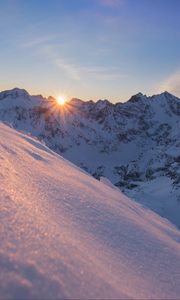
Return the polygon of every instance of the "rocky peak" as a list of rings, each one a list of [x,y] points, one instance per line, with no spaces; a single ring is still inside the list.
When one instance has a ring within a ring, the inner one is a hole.
[[[16,88],[14,88],[10,90],[6,90],[0,93],[0,99],[2,99],[7,97],[16,98],[21,97],[25,98],[29,97],[29,93],[24,89]]]
[[[136,94],[131,97],[128,102],[132,102],[135,103],[140,101],[145,98],[147,99],[146,95],[144,95],[140,92]]]
[[[102,100],[101,99],[99,100],[95,103],[95,107],[99,109],[100,110],[106,108],[108,105],[108,107],[113,105],[110,101],[106,99]]]
[[[81,106],[84,102],[84,101],[78,98],[73,98],[69,101],[69,105],[70,104],[77,107]]]

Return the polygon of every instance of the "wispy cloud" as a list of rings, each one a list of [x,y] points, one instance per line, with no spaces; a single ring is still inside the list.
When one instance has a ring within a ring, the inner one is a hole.
[[[48,43],[55,41],[59,38],[63,36],[59,34],[49,34],[49,35],[34,37],[36,38],[30,38],[24,42],[23,41],[21,45],[26,48],[37,47],[42,45],[46,45]]]
[[[96,66],[94,67],[82,67],[81,70],[85,76],[89,76],[94,78],[98,80],[112,80],[126,78],[129,76],[125,74],[120,72],[120,69],[117,67],[110,67]]]
[[[129,77],[122,72],[118,66],[104,66],[96,64],[90,63],[92,64],[86,64],[78,63],[72,59],[74,57],[70,57],[64,53],[64,50],[67,46],[67,42],[64,42],[63,35],[58,34],[48,34],[43,36],[35,35],[27,39],[26,37],[20,36],[16,42],[20,47],[27,48],[36,55],[43,57],[46,61],[52,65],[56,66],[64,75],[72,80],[76,81],[80,81],[85,85],[85,79],[95,80],[100,81],[107,81],[120,80]],[[99,51],[102,53],[108,49],[103,48],[99,48],[99,49],[96,53]],[[62,40],[60,45],[59,40]]]
[[[93,66],[85,66],[69,63],[63,58],[58,58],[53,61],[61,70],[65,71],[68,76],[74,80],[79,81],[83,80],[83,82],[85,78],[89,78],[94,79],[101,81],[109,81],[117,79],[127,78],[127,75],[120,72],[119,68],[115,67],[111,67]]]
[[[49,62],[57,67],[63,72],[70,78],[76,81],[80,81],[81,80],[81,76],[79,68],[75,64],[71,62],[61,54],[60,53],[59,54],[60,50],[57,50],[56,46],[49,44],[45,44],[47,45],[42,45],[38,50],[40,54],[44,55],[44,56]]]
[[[158,88],[158,92],[167,91],[172,93],[178,96],[180,96],[180,68],[177,70],[161,83]]]
[[[60,48],[57,41],[61,38],[62,40],[63,36],[62,34],[48,34],[50,35],[42,36],[35,36],[31,38],[27,39],[29,40],[24,39],[22,43],[21,38],[19,40],[21,47],[25,48],[29,48],[33,51],[38,55],[44,56],[45,59],[50,63],[56,66],[67,75],[72,79],[75,80],[79,81],[81,79],[79,71],[75,64],[69,62],[63,57],[64,56],[59,54],[60,50],[59,48]]]
[[[81,74],[78,67],[74,64],[66,62],[63,58],[58,58],[54,60],[54,62],[56,65],[57,66],[64,71],[65,71],[67,75],[68,75],[73,79],[78,81],[81,80]]]

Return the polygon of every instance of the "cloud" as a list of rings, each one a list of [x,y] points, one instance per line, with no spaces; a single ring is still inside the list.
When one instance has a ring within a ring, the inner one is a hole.
[[[53,63],[57,66],[63,71],[72,79],[77,81],[81,81],[83,79],[88,78],[95,79],[101,81],[109,81],[121,79],[129,77],[125,74],[122,74],[119,69],[118,67],[113,67],[93,66],[86,66],[78,65],[73,63],[69,63],[66,58],[58,57],[60,58],[53,59]]]
[[[94,79],[98,80],[99,81],[108,81],[116,80],[125,78],[129,77],[125,74],[121,73],[119,67],[113,66],[109,67],[105,66],[92,65],[88,66],[75,63],[70,59],[68,57],[64,57],[63,54],[58,53],[60,50],[57,51],[56,46],[49,44],[39,45],[39,53],[45,57],[49,62],[55,65],[70,78],[75,81],[84,81],[85,78]]]
[[[54,62],[61,70],[65,71],[68,76],[74,80],[79,81],[88,77],[92,79],[93,78],[100,81],[107,81],[116,80],[124,78],[128,78],[126,74],[121,74],[119,68],[115,67],[111,67],[93,66],[83,66],[75,64],[69,63],[64,59],[61,57],[62,58],[57,58]]]
[[[127,75],[122,73],[119,67],[115,66],[106,66],[90,64],[91,65],[78,63],[72,59],[74,57],[69,57],[63,53],[65,51],[61,47],[57,41],[59,37],[63,37],[64,35],[50,34],[45,36],[40,36],[36,35],[33,37],[26,39],[20,35],[18,42],[19,46],[24,48],[28,48],[32,51],[37,55],[45,58],[47,62],[51,64],[56,66],[65,76],[75,81],[79,81],[84,82],[85,78],[90,80],[94,79],[98,81],[111,81],[120,80],[127,77]],[[105,48],[101,48],[100,51],[105,51]]]
[[[82,80],[81,79],[80,71],[76,65],[68,61],[68,59],[64,58],[63,55],[58,54],[59,50],[57,52],[56,46],[49,44],[43,44],[45,45],[41,45],[38,50],[39,54],[43,55],[49,62],[57,67],[62,71],[66,73],[66,75],[72,79],[78,81]]]
[[[58,39],[63,37],[63,35],[61,34],[48,34],[50,35],[42,36],[36,36],[32,37],[27,40],[24,36],[20,36],[16,42],[20,47],[33,49],[32,50],[38,55],[42,56],[50,63],[54,65],[57,67],[72,79],[77,81],[81,80],[80,71],[75,64],[74,64],[70,62],[60,54],[59,55],[60,49],[60,48],[57,42]]]
[[[85,76],[89,76],[95,78],[95,79],[104,81],[105,80],[115,80],[129,77],[125,74],[122,74],[119,69],[120,68],[111,66],[113,67],[94,66],[96,67],[90,66],[92,67],[82,67],[81,70]]]
[[[79,81],[81,80],[80,71],[79,73],[78,67],[74,64],[68,63],[62,58],[58,58],[54,60],[54,63],[60,68],[64,71],[65,71],[67,75],[68,75],[73,79]]]
[[[37,47],[42,45],[46,45],[47,43],[51,43],[55,41],[59,38],[63,36],[59,34],[49,34],[51,35],[41,36],[30,38],[27,40],[25,38],[25,42],[23,42],[21,43],[22,47],[29,48]]]
[[[167,91],[172,93],[178,96],[180,96],[180,68],[177,70],[172,74],[165,80],[161,83],[158,89],[158,92]]]

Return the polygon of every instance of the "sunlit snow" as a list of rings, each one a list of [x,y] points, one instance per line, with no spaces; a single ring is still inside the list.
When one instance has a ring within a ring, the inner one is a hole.
[[[35,139],[23,134],[0,123],[0,171],[1,227],[0,236],[1,240],[0,255],[0,299],[53,299],[68,298],[72,299],[99,298],[127,298],[180,299],[180,232],[166,220],[124,196],[104,178],[99,182],[52,151]]]

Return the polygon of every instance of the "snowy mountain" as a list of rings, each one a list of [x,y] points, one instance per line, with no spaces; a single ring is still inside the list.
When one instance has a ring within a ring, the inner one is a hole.
[[[180,293],[180,249],[179,245],[180,234],[176,227],[150,210],[144,208],[139,204],[123,195],[120,191],[106,180],[100,182],[58,155],[37,140],[32,138],[5,125],[0,122],[0,172],[1,226],[0,237],[1,241],[0,254],[0,299],[124,299],[179,299]]]
[[[96,103],[92,101],[85,102],[79,99],[73,99],[63,108],[58,106],[54,98],[50,97],[46,99],[41,96],[30,96],[25,90],[17,89],[0,92],[0,119],[9,123],[15,128],[29,133],[45,143],[49,147],[88,172],[97,178],[106,177],[126,194],[165,217],[175,224],[180,228],[180,104],[180,100],[167,92],[152,97],[148,97],[139,93],[126,102],[113,104],[106,100],[100,100]]]

